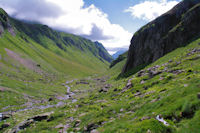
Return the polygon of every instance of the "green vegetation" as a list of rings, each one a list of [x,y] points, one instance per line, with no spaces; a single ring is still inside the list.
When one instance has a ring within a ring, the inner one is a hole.
[[[117,59],[111,62],[110,67],[111,68],[117,64],[118,63],[125,59],[126,59],[126,58],[128,54],[128,52],[126,52],[120,55],[119,56]]]
[[[46,26],[25,24],[12,19],[16,36],[11,35],[9,31],[5,30],[0,39],[0,111],[9,116],[0,122],[0,132],[10,132],[18,130],[21,133],[54,133],[67,131],[68,132],[89,132],[94,131],[109,133],[175,133],[195,133],[199,132],[200,126],[200,100],[197,95],[200,91],[200,39],[196,40],[184,47],[179,48],[168,54],[151,64],[142,65],[135,69],[124,75],[119,75],[126,61],[127,52],[122,55],[114,62],[112,68],[108,69],[109,64],[99,53],[101,45],[96,46],[90,41],[80,37],[69,34],[56,32]]]

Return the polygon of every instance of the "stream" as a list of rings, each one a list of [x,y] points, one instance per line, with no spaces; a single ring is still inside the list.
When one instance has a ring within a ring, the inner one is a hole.
[[[59,100],[61,100],[56,104],[49,105],[51,104],[36,106],[28,107],[21,109],[20,109],[13,111],[9,111],[1,113],[0,114],[6,114],[11,113],[15,112],[13,113],[20,112],[30,110],[36,109],[40,109],[42,110],[50,108],[59,107],[63,106],[67,104],[66,102],[62,102],[69,99],[73,100],[72,101],[72,103],[78,102],[76,101],[78,100],[73,98],[73,95],[74,97],[75,93],[71,92],[71,87],[68,85],[74,81],[75,80],[70,80],[72,81],[66,81],[65,86],[67,90],[67,94],[63,96],[59,96],[55,97]],[[1,122],[1,117],[0,120]]]

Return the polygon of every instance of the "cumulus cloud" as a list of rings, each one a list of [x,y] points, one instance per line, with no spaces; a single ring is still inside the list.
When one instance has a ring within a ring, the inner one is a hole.
[[[86,6],[83,0],[14,0],[0,0],[0,6],[4,8],[11,16],[15,16],[16,18],[28,20],[37,21],[59,30],[83,36],[93,40],[94,41],[99,41],[103,43],[107,47],[121,47],[125,45],[129,46],[132,34],[125,30],[124,28],[117,24],[112,24],[109,20],[107,14],[102,11],[94,5]]]
[[[179,0],[168,1],[166,0],[162,0],[152,1],[149,0],[145,1],[136,5],[132,6],[125,10],[125,12],[130,12],[131,14],[134,18],[138,18],[143,20],[150,21],[154,19],[159,16],[168,11],[173,7],[181,1]]]
[[[40,18],[57,17],[62,13],[61,9],[57,6],[50,2],[45,1],[41,0],[28,0],[24,1],[20,0],[12,1],[14,0],[1,0],[0,2],[0,6],[4,8],[8,13],[15,17],[20,19],[31,20],[36,20]]]

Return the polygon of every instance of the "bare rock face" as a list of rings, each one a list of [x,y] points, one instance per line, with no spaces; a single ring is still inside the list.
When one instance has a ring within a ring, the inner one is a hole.
[[[122,73],[128,72],[130,70],[138,66],[143,65],[149,64],[168,53],[177,48],[183,46],[187,44],[194,39],[195,39],[200,36],[200,25],[199,27],[200,19],[200,1],[198,0],[185,0],[181,2],[168,12],[159,17],[146,25],[139,30],[139,31],[135,33],[131,41],[131,44],[129,48],[128,57],[127,61],[123,69]]]
[[[15,33],[14,30],[9,20],[9,17],[7,13],[1,8],[0,9],[0,36],[7,28],[8,32],[10,32],[14,37]]]

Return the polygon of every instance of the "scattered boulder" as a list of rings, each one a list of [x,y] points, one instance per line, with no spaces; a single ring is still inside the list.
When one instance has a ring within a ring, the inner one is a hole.
[[[79,80],[81,81],[75,83],[77,84],[75,85],[82,84],[88,85],[89,83],[84,80]]]
[[[55,128],[59,129],[64,128],[64,125],[62,124],[60,124],[55,127]]]
[[[177,75],[185,71],[182,70],[171,70],[166,72],[172,73]]]
[[[155,71],[151,70],[149,72],[149,77],[152,78],[157,75],[161,74],[163,72],[159,71]]]
[[[143,79],[140,83],[140,84],[144,84],[145,82]]]
[[[12,114],[10,113],[0,113],[0,121],[3,120],[10,119],[8,118],[12,117]]]
[[[100,126],[94,123],[90,123],[90,125],[89,123],[85,129],[85,131],[90,132],[93,130],[97,129],[97,128]]]
[[[100,133],[95,129],[90,132],[91,133]]]
[[[140,77],[145,75],[145,70],[142,70],[137,73],[137,77]]]
[[[46,113],[39,115],[37,115],[29,119],[34,119],[32,120],[37,121],[47,120],[50,116],[52,113],[50,112],[51,113]]]
[[[4,88],[0,88],[0,92],[3,92],[7,89]]]
[[[123,89],[123,93],[126,89],[127,90],[133,87],[133,85],[131,81],[134,79],[129,79],[127,84],[126,85]]]
[[[4,130],[2,129],[7,128],[10,126],[10,123],[4,123],[6,124],[2,124],[0,128],[0,130]]]
[[[158,98],[154,99],[150,102],[152,103],[156,102],[160,99]]]
[[[115,92],[119,90],[117,89],[116,87],[113,91]]]
[[[55,99],[51,97],[51,98],[48,99],[49,102],[54,100]]]
[[[197,95],[198,99],[200,99],[200,91]]]
[[[123,112],[125,110],[122,108],[121,107],[120,112]]]
[[[106,84],[104,87],[108,89],[112,87],[112,85],[110,84]]]
[[[141,95],[141,92],[136,92],[134,95],[135,97]]]
[[[102,92],[108,92],[108,88],[104,88],[106,87],[102,88],[98,91],[101,93]]]
[[[200,51],[200,49],[196,48],[192,49],[186,56],[188,56],[192,55],[196,53],[199,53]]]
[[[26,120],[21,123],[12,129],[11,133],[15,133],[19,132],[19,131],[24,129],[28,127],[33,123],[34,123],[34,120],[32,119],[28,119],[30,120]]]
[[[78,127],[80,125],[81,121],[82,120],[76,120],[74,126],[74,127]]]
[[[141,118],[140,121],[142,121],[147,120],[152,118],[148,116],[145,116]]]
[[[148,128],[147,133],[152,133],[150,129],[149,130]]]
[[[188,87],[188,84],[184,84],[184,87]]]

